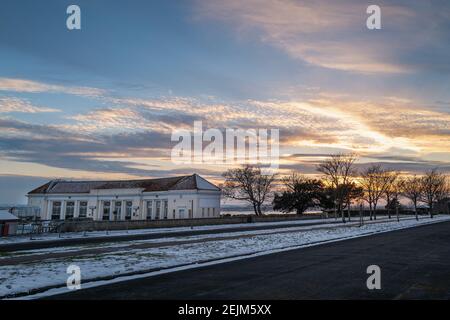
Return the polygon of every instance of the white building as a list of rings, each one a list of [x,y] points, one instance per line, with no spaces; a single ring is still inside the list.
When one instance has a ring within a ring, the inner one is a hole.
[[[194,174],[189,176],[154,179],[118,181],[75,181],[53,180],[27,193],[28,205],[40,208],[40,216],[42,220],[62,220],[74,218],[91,218],[95,220],[143,220],[201,218],[220,217],[220,198],[221,192],[219,188],[198,175]]]
[[[18,218],[9,212],[5,210],[0,210],[0,237],[17,234],[16,233],[17,225],[19,218]]]

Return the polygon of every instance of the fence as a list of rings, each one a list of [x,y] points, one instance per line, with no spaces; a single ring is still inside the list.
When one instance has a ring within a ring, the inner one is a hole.
[[[17,222],[16,235],[33,235],[54,232],[59,232],[59,229],[63,222],[53,221],[41,221],[21,221]]]
[[[152,228],[188,227],[225,224],[238,224],[258,222],[273,222],[303,220],[323,218],[334,218],[334,213],[330,212],[327,214],[315,214],[298,216],[291,214],[278,214],[259,216],[248,215],[234,216],[224,216],[216,218],[175,219],[151,220],[106,221],[95,221],[90,219],[58,221],[19,221],[17,225],[17,235],[28,235],[32,236],[44,233],[57,232],[55,233],[72,232],[99,231],[105,231]],[[350,214],[353,218],[359,216],[359,210],[351,210]],[[400,215],[413,214],[412,210],[401,210]],[[382,216],[387,214],[387,210],[377,210],[377,215]],[[368,216],[368,211],[364,210],[363,215]],[[390,215],[395,216],[394,211]],[[348,213],[344,212],[346,218]]]
[[[309,216],[283,215],[254,216],[236,216],[212,218],[178,219],[156,220],[139,220],[117,221],[65,221],[60,225],[59,232],[101,231],[133,229],[156,228],[184,227],[199,226],[226,224],[237,224],[257,222],[271,222],[297,220],[304,220],[321,218],[321,215]]]

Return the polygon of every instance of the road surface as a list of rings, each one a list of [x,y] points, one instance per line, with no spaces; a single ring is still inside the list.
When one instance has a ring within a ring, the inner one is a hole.
[[[386,233],[328,244],[205,267],[192,269],[151,277],[66,293],[48,298],[59,299],[225,299],[450,299],[450,222],[435,224]],[[381,290],[368,290],[366,286],[366,267],[376,264],[381,268]]]

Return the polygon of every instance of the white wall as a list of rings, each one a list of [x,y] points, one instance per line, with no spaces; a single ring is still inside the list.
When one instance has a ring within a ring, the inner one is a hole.
[[[207,190],[203,191],[193,190],[179,191],[153,192],[143,193],[141,189],[111,189],[107,190],[92,190],[90,194],[69,194],[51,195],[28,195],[28,205],[39,207],[41,211],[41,219],[46,220],[51,219],[53,202],[58,201],[62,202],[60,216],[61,220],[65,218],[65,206],[68,201],[75,201],[75,210],[74,217],[78,217],[79,213],[80,201],[87,201],[88,205],[87,216],[96,220],[102,220],[104,201],[111,201],[111,213],[113,210],[115,201],[121,201],[121,220],[124,220],[125,214],[125,205],[126,201],[132,201],[132,220],[139,220],[146,219],[147,215],[147,201],[152,201],[153,207],[153,218],[156,211],[156,201],[161,201],[160,219],[164,219],[164,201],[167,200],[168,209],[167,216],[168,219],[214,217],[220,216],[220,191],[215,191]]]

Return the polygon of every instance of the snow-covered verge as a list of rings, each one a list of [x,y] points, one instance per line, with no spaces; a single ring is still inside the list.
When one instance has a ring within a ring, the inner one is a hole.
[[[221,240],[164,247],[142,249],[124,250],[98,255],[86,255],[61,259],[52,259],[34,263],[10,266],[0,266],[0,297],[20,293],[25,293],[35,289],[56,286],[64,287],[68,276],[66,272],[68,266],[74,264],[80,267],[82,279],[82,287],[98,285],[108,283],[104,281],[88,283],[92,281],[107,277],[118,277],[140,272],[151,272],[140,276],[151,276],[155,270],[169,268],[175,271],[177,266],[188,265],[192,267],[200,266],[201,262],[228,258],[241,259],[250,257],[255,254],[259,255],[294,249],[326,242],[336,241],[422,225],[450,220],[449,216],[438,216],[433,219],[423,218],[418,221],[411,219],[406,219],[399,222],[383,222],[372,224],[367,224],[361,227],[340,225],[329,229],[308,230],[258,235],[233,239]],[[66,292],[66,287],[52,291],[56,293]],[[124,277],[108,281],[122,281],[130,278]]]
[[[188,241],[207,240],[219,238],[230,238],[278,233],[289,232],[309,231],[315,229],[333,228],[342,225],[341,220],[334,220],[330,222],[311,225],[300,224],[279,226],[273,229],[269,228],[253,230],[237,231],[221,233],[213,233],[185,236],[168,236],[170,233],[164,237],[151,239],[139,240],[133,240],[121,242],[107,241],[109,242],[94,243],[57,247],[51,247],[39,249],[24,250],[9,252],[2,257],[0,253],[0,267],[5,259],[21,256],[38,255],[43,255],[64,252],[69,252],[78,255],[84,251],[82,250],[109,249],[113,248],[117,251],[127,247],[145,244],[158,244],[165,245],[170,242],[174,244]],[[376,221],[371,221],[367,218],[365,223],[378,223],[387,219],[380,219]],[[347,222],[347,226],[354,226],[359,224],[358,220],[357,221]],[[401,217],[402,220],[407,220],[414,219],[412,216]]]
[[[50,233],[35,235],[34,234],[31,240],[29,235],[2,237],[0,239],[0,245],[4,244],[29,242],[44,241],[57,241],[65,239],[78,239],[100,237],[105,237],[131,235],[159,233],[170,233],[197,230],[218,230],[243,227],[273,226],[290,224],[295,225],[309,224],[314,223],[333,222],[337,221],[334,218],[322,219],[315,219],[293,220],[273,222],[265,222],[234,224],[225,224],[211,225],[188,227],[153,228],[143,229],[124,230],[108,231],[109,232],[104,231],[76,232],[69,232],[60,234],[56,233]]]

